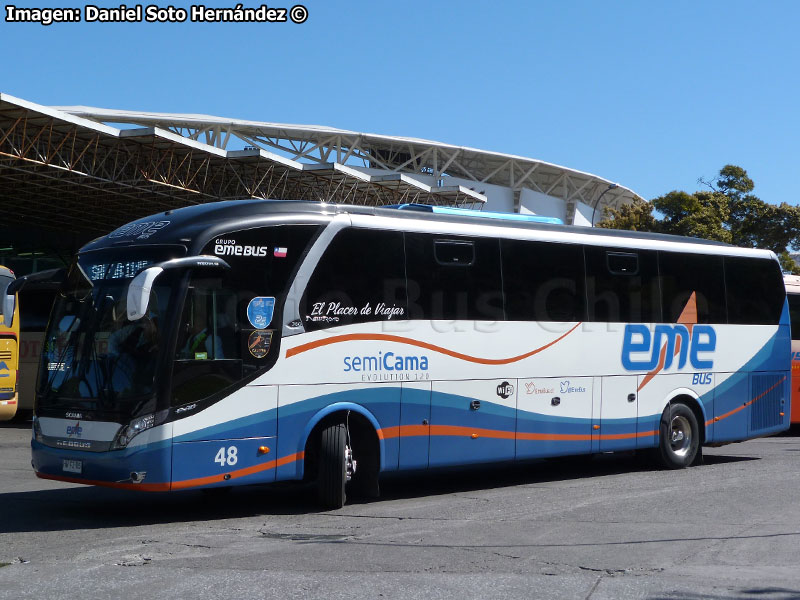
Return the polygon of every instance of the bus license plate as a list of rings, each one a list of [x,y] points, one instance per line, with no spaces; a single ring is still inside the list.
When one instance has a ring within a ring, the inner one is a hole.
[[[67,459],[63,459],[62,466],[62,471],[67,472],[81,474],[82,472],[82,461],[78,460]]]

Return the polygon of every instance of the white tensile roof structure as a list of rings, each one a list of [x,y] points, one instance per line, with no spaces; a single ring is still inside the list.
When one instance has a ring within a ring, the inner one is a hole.
[[[324,127],[239,120],[203,115],[137,112],[87,107],[49,107],[0,93],[0,207],[7,225],[101,234],[132,219],[185,205],[241,198],[267,198],[328,201],[364,205],[381,205],[413,202],[555,216],[569,223],[590,225],[593,214],[599,221],[606,206],[618,207],[638,197],[632,190],[595,175],[534,159],[413,138],[370,134]]]
[[[409,185],[419,184],[420,189],[459,188],[466,202],[497,204],[491,209],[510,212],[540,212],[527,209],[523,190],[561,200],[563,214],[548,214],[574,223],[576,208],[581,204],[594,212],[596,201],[601,200],[596,212],[597,219],[602,218],[604,206],[618,207],[638,196],[632,190],[595,175],[539,160],[416,138],[363,133],[316,125],[299,125],[231,119],[207,115],[140,112],[74,106],[58,108],[75,116],[106,123],[120,123],[165,129],[189,139],[225,150],[237,140],[250,148],[257,148],[299,164],[348,172],[359,177],[366,175],[378,184],[404,180]],[[503,189],[494,194],[486,190],[491,185],[507,190],[507,202],[502,202]],[[557,203],[549,212],[560,212]],[[541,203],[533,202],[534,206],[541,207]]]

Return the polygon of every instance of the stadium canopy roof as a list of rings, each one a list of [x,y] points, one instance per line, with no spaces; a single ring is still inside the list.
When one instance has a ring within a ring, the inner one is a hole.
[[[622,186],[609,190],[611,182],[600,177],[537,160],[416,139],[353,132],[325,127],[253,122],[208,116],[134,112],[84,107],[48,107],[0,93],[0,208],[7,224],[102,233],[142,215],[196,203],[241,198],[273,198],[328,201],[367,205],[418,202],[441,205],[480,207],[486,200],[482,184],[502,185],[514,190],[518,211],[519,191],[525,187],[563,200],[569,206],[579,202],[592,206],[602,196],[601,208],[630,202],[637,194]],[[447,180],[459,178],[461,185]]]

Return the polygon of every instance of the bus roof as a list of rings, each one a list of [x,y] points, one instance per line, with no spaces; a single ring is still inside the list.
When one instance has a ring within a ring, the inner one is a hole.
[[[735,255],[759,255],[763,258],[774,257],[770,251],[740,248],[720,242],[663,234],[563,225],[526,220],[491,218],[477,218],[476,211],[466,211],[469,215],[456,211],[399,210],[391,207],[371,207],[323,203],[319,202],[249,199],[201,204],[158,213],[132,222],[87,244],[81,252],[120,247],[149,244],[183,244],[196,253],[213,237],[228,232],[270,224],[284,220],[298,222],[327,223],[338,215],[349,215],[362,226],[376,217],[375,222],[383,222],[382,228],[434,231],[444,233],[520,237],[505,229],[534,233],[523,237],[542,238],[547,240],[600,245],[672,249],[703,253]]]

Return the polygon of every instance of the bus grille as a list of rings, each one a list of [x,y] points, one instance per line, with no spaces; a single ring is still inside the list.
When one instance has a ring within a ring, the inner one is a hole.
[[[10,360],[12,357],[12,352],[10,351],[0,351],[0,360]]]
[[[751,397],[755,399],[751,407],[751,417],[750,430],[754,432],[775,426],[782,422],[781,413],[784,409],[785,374],[767,374],[759,375],[753,374],[752,379],[752,393]]]

